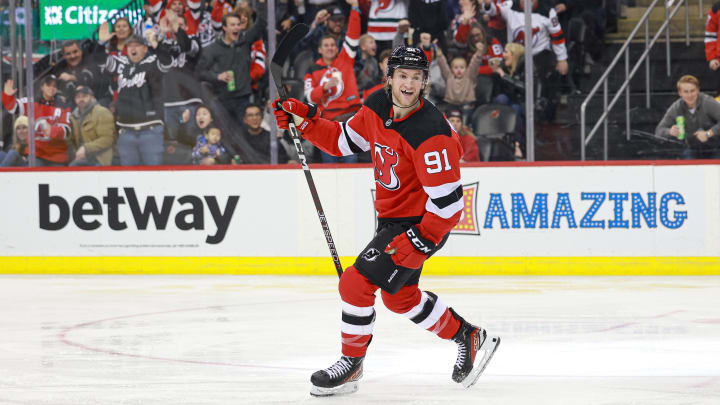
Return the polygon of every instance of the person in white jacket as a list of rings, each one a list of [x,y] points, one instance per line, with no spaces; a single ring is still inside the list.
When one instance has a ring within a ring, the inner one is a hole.
[[[556,69],[562,76],[568,73],[567,52],[561,26],[558,20],[556,10],[551,8],[547,17],[533,12],[531,16],[532,30],[532,39],[531,43],[532,55],[535,56],[546,50],[553,52],[556,58]],[[525,17],[524,13],[512,10],[513,0],[502,1],[484,0],[484,5],[482,11],[492,17],[499,15],[506,21],[507,31],[507,43],[516,42],[528,47],[525,40]],[[537,6],[538,0],[533,0],[533,11]],[[521,0],[520,4],[522,9],[523,2]]]

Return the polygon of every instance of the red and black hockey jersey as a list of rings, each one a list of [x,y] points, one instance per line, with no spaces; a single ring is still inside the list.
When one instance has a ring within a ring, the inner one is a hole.
[[[720,60],[720,45],[718,42],[718,32],[720,32],[720,1],[718,1],[709,9],[707,17],[705,33],[705,49],[706,59],[708,62],[714,59]]]
[[[375,206],[379,218],[421,218],[418,228],[425,238],[437,243],[459,222],[463,204],[463,189],[461,184],[459,163],[463,152],[459,137],[439,110],[427,100],[422,100],[419,107],[401,119],[393,119],[393,105],[385,92],[381,90],[372,94],[358,112],[346,122],[335,122],[319,119],[308,133],[303,134],[305,138],[328,153],[336,156],[345,155],[371,150],[377,188]]]
[[[343,44],[343,48],[332,63],[328,65],[324,64],[322,58],[318,59],[305,76],[304,90],[306,99],[316,105],[324,118],[332,119],[338,116],[356,111],[360,108],[361,102],[354,70],[354,63],[360,35],[360,15],[356,10],[352,10],[350,15],[347,32]],[[324,90],[324,85],[334,76],[339,78],[339,84]]]
[[[70,110],[66,108],[61,108],[55,105],[54,102],[40,102],[36,101],[34,104],[34,119],[36,124],[41,120],[45,120],[50,126],[50,133],[44,133],[41,127],[36,127],[35,134],[36,156],[43,159],[58,163],[64,163],[68,162],[67,145],[66,141],[69,137],[71,132],[70,121]],[[2,102],[7,111],[12,114],[26,115],[29,109],[28,100],[25,96],[18,101],[14,95],[9,95],[2,91]]]

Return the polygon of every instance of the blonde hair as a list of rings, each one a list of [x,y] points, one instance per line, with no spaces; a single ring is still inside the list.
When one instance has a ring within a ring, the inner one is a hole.
[[[680,89],[681,84],[685,84],[685,83],[694,85],[695,87],[699,89],[699,81],[695,76],[691,75],[685,75],[681,77],[677,83],[677,87],[679,91]]]
[[[360,36],[358,40],[358,45],[361,45],[371,39],[375,39],[374,38],[372,35],[368,34],[364,34]]]
[[[510,76],[514,75],[515,71],[520,60],[524,54],[524,46],[518,43],[511,42],[505,46],[505,50],[509,51],[512,55],[512,61],[510,66],[508,66]]]

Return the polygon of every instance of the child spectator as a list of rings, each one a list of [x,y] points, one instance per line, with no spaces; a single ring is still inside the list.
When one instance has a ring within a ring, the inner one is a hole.
[[[462,106],[463,109],[470,110],[474,108],[475,99],[475,86],[477,79],[477,71],[482,61],[485,50],[483,43],[476,43],[476,51],[473,55],[469,65],[463,57],[457,57],[453,58],[449,66],[445,56],[439,47],[436,47],[436,52],[437,60],[441,69],[442,75],[446,82],[445,96],[443,100],[447,103],[456,106]]]
[[[354,70],[356,76],[358,89],[361,93],[369,88],[373,87],[380,81],[381,73],[379,70],[378,63],[375,57],[377,49],[376,41],[370,34],[363,34],[359,39],[360,57],[355,60]]]
[[[195,109],[193,121],[191,119],[192,113],[190,109],[186,109],[183,113],[182,118],[182,122],[178,136],[178,145],[183,145],[172,152],[177,155],[175,159],[182,164],[191,162],[192,157],[191,155],[193,147],[200,136],[206,135],[209,129],[216,126],[212,113],[209,107],[205,105],[200,105]]]
[[[387,77],[385,74],[386,69],[388,60],[392,53],[392,49],[386,49],[381,52],[377,63],[380,75],[378,81],[371,87],[363,91],[362,96],[363,102],[374,92],[384,88]]]
[[[216,127],[212,127],[204,134],[198,136],[197,141],[192,153],[193,164],[198,165],[215,165],[217,159],[221,159],[227,153],[225,149],[221,144],[221,133],[220,129]]]

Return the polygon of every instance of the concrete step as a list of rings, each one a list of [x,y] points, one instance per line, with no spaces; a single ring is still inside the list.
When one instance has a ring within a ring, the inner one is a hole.
[[[638,6],[636,7],[628,7],[624,9],[623,18],[638,20],[643,16],[647,9],[647,6]],[[691,18],[699,18],[704,20],[706,18],[707,10],[706,4],[704,2],[702,12],[701,12],[698,4],[690,4],[688,8],[689,16]],[[665,8],[660,1],[653,9],[651,13],[651,18],[660,19],[664,19],[665,15]],[[684,8],[682,6],[674,18],[684,18],[685,14]]]
[[[689,28],[691,35],[704,36],[705,28],[705,19],[695,18],[689,18]],[[685,18],[677,15],[669,22],[671,33],[680,33],[684,35],[686,27]],[[618,21],[618,32],[630,34],[637,25],[639,20],[638,19],[622,19]],[[649,19],[650,31],[650,36],[652,37],[662,25],[665,21],[664,15],[662,18],[653,18]],[[639,33],[644,34],[644,26],[641,26]]]

